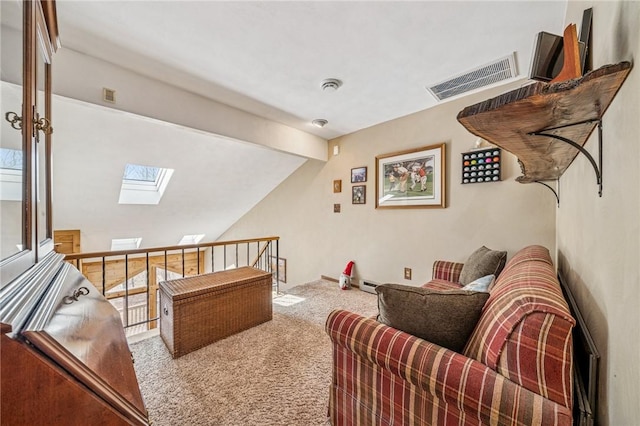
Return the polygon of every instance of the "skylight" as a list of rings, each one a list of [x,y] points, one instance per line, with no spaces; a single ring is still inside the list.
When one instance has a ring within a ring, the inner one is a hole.
[[[125,169],[123,180],[134,181],[151,182],[156,183],[159,174],[162,169],[158,167],[144,166],[133,164],[126,164]]]
[[[126,238],[122,239],[112,239],[111,246],[111,251],[130,250],[139,248],[141,243],[142,238]]]
[[[0,199],[8,201],[22,201],[22,186],[23,152],[22,150],[4,148],[0,148]]]
[[[161,199],[174,171],[173,169],[162,168],[158,167],[133,164],[126,164],[123,176],[121,190],[119,200],[119,204],[159,204]]]
[[[184,235],[178,244],[181,245],[187,245],[196,244],[200,242],[201,241],[205,234],[197,234],[195,235]]]
[[[0,148],[0,168],[4,169],[17,170],[22,170],[23,166],[23,151],[21,150],[4,148]]]

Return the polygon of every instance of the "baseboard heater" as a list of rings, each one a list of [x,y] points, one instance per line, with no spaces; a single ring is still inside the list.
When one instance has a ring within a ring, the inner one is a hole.
[[[364,291],[369,293],[376,294],[375,288],[380,284],[367,280],[361,280],[359,286],[360,290]]]
[[[576,325],[573,330],[574,368],[574,426],[594,426],[596,419],[596,408],[597,398],[599,353],[574,297],[563,276],[559,273],[558,278],[572,314],[576,320]]]

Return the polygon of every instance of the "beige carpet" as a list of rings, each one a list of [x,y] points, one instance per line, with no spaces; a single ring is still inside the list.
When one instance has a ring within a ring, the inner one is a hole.
[[[283,298],[275,299],[273,320],[173,360],[158,335],[130,345],[135,357],[135,367],[147,408],[154,426],[169,425],[216,425],[235,426],[279,425],[296,426],[325,425],[331,369],[331,347],[329,339],[324,330],[324,323],[332,309],[342,308],[368,316],[378,313],[376,296],[356,289],[340,290],[337,283],[320,280],[290,289]],[[289,306],[281,306],[278,302],[284,303],[295,302],[298,298],[305,299]]]

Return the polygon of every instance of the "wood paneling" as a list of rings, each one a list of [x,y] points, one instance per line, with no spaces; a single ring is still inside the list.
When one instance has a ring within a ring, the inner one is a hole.
[[[81,237],[80,230],[54,230],[54,247],[57,253],[67,254],[80,253],[81,251]]]

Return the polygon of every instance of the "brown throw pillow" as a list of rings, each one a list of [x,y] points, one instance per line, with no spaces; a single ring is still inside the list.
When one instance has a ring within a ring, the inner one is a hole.
[[[490,293],[459,290],[448,290],[438,291],[420,287],[416,287],[397,284],[384,284],[376,287],[376,291],[378,295],[378,321],[387,325],[457,352],[461,352],[479,320],[483,307]]]
[[[505,266],[507,255],[507,251],[498,251],[492,250],[484,246],[473,252],[464,264],[460,273],[459,282],[464,286],[484,276],[492,274],[497,278],[499,274]]]

